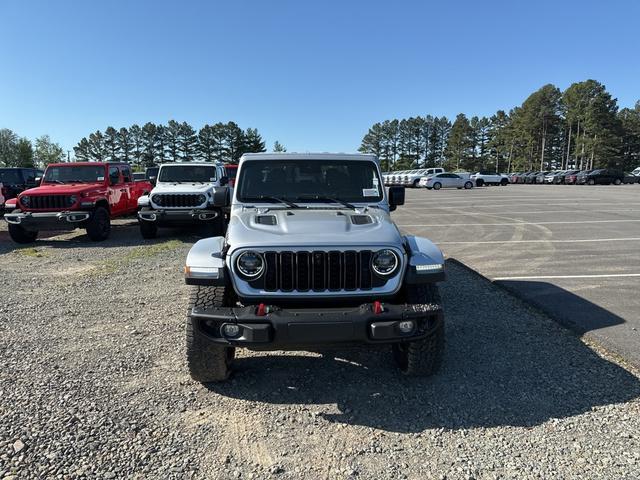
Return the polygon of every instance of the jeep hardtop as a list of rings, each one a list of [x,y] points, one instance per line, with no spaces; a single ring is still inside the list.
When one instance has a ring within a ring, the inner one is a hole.
[[[188,253],[185,269],[186,284],[193,285],[188,308],[186,357],[192,378],[201,382],[223,381],[229,377],[236,347],[262,350],[302,350],[324,345],[389,344],[400,371],[408,375],[429,375],[437,370],[443,354],[444,340],[444,316],[436,283],[444,280],[444,260],[441,250],[427,239],[401,233],[390,217],[390,212],[404,203],[404,187],[384,188],[378,160],[373,155],[273,153],[244,154],[240,161],[226,235],[199,240]]]

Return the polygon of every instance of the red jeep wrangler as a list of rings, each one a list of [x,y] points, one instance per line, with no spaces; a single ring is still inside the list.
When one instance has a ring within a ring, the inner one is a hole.
[[[40,230],[72,230],[76,228],[84,228],[91,239],[95,241],[105,240],[109,236],[112,218],[133,214],[137,211],[137,201],[140,196],[148,194],[153,187],[148,181],[134,181],[129,164],[123,163],[89,162],[70,163],[52,164],[47,167],[39,186],[22,192],[17,198],[7,201],[5,218],[11,238],[18,243],[29,243],[35,241]]]

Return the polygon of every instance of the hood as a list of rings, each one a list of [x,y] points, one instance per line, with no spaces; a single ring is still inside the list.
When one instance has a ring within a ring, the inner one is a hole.
[[[228,227],[227,238],[232,249],[246,247],[353,246],[381,245],[390,246],[400,246],[402,242],[401,234],[385,210],[371,208],[365,211],[359,210],[331,208],[309,209],[250,209],[234,212]]]
[[[52,195],[57,194],[62,195],[83,193],[81,192],[96,190],[105,186],[101,183],[72,183],[70,184],[47,184],[26,190],[20,194],[22,195]]]
[[[215,187],[210,183],[204,183],[197,182],[193,183],[157,183],[152,192],[153,194],[160,193],[184,193],[188,194],[199,193],[204,193],[213,189]]]

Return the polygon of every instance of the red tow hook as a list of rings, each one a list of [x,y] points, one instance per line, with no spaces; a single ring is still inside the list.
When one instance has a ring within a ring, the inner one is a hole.
[[[257,308],[256,315],[259,316],[264,316],[268,313],[266,305],[264,303],[260,303]]]
[[[380,301],[377,300],[373,302],[373,310],[374,314],[379,314],[384,312],[384,309]]]

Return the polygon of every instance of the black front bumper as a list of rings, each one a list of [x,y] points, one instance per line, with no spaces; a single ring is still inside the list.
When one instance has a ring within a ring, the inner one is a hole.
[[[143,210],[138,212],[138,218],[142,221],[163,225],[191,224],[196,223],[206,223],[214,220],[222,214],[219,210],[192,209],[186,210]]]
[[[71,230],[84,227],[85,223],[91,216],[93,212],[85,211],[63,211],[59,212],[29,212],[5,213],[4,218],[8,223],[20,226],[29,231],[54,230]]]
[[[265,307],[269,313],[263,316],[258,315],[258,307],[252,306],[237,308],[193,308],[189,316],[195,330],[216,343],[262,350],[282,350],[303,348],[313,345],[396,343],[421,339],[433,332],[444,320],[442,305],[434,304],[405,305],[383,304],[383,311],[375,314],[373,304],[366,304],[351,308],[323,308],[283,309],[271,306]],[[233,336],[225,335],[224,326],[229,324],[238,325],[239,331]],[[400,330],[400,322],[412,321],[415,327],[410,331],[405,333]]]

